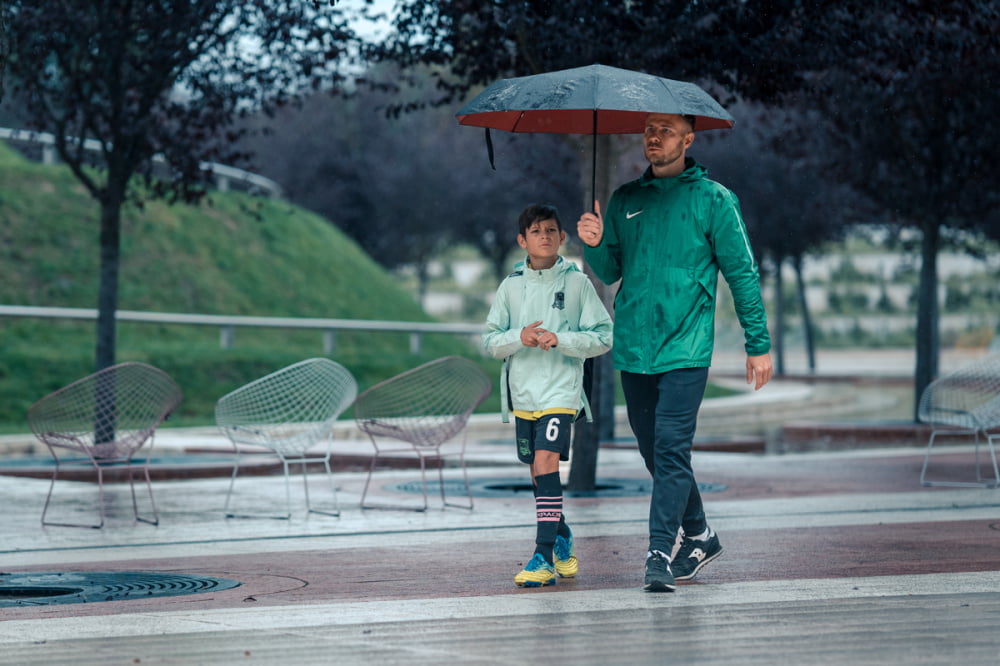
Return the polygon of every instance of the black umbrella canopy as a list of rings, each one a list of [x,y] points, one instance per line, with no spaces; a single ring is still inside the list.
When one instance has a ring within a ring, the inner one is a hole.
[[[595,134],[643,133],[648,113],[663,113],[695,116],[697,130],[731,128],[734,123],[732,116],[713,98],[696,84],[598,64],[589,66],[496,81],[458,111],[459,124],[519,132]]]
[[[598,64],[588,66],[502,80],[493,83],[460,109],[456,115],[460,124],[486,128],[486,140],[491,166],[494,162],[490,128],[512,132],[586,134],[593,134],[592,193],[596,188],[596,138],[598,134],[644,133],[647,114],[660,113],[694,116],[696,130],[725,129],[733,127],[734,119],[717,101],[696,84]]]

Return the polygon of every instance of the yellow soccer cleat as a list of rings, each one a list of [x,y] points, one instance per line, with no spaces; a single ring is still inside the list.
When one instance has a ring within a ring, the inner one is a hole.
[[[517,586],[524,587],[539,587],[556,584],[556,578],[554,566],[548,563],[541,554],[536,553],[522,571],[515,576],[514,581]]]
[[[575,554],[575,549],[572,534],[568,537],[557,536],[554,546],[554,569],[559,576],[565,578],[571,578],[576,576],[578,572],[578,560]]]

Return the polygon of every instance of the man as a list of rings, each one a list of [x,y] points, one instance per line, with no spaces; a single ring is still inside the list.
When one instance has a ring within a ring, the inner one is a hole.
[[[669,114],[649,114],[644,135],[645,156],[650,165],[641,178],[621,186],[611,197],[605,219],[596,200],[594,213],[585,213],[578,222],[578,235],[585,245],[585,258],[599,278],[607,284],[622,280],[615,301],[613,364],[620,371],[630,424],[653,482],[649,519],[649,548],[646,561],[644,589],[655,592],[674,591],[676,580],[689,580],[723,552],[717,536],[708,525],[691,464],[691,452],[698,410],[702,401],[714,345],[714,318],[717,277],[720,270],[732,291],[735,309],[745,334],[746,379],[757,391],[771,379],[770,341],[760,289],[758,272],[735,194],[706,177],[706,169],[685,154],[694,139],[694,117]],[[684,536],[671,561],[671,555],[680,529]]]

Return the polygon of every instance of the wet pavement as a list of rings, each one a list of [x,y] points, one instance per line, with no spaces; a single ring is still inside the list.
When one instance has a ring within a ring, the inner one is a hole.
[[[446,663],[465,664],[553,663],[570,664],[996,664],[1000,648],[1000,489],[923,487],[918,482],[923,456],[922,440],[913,445],[783,453],[695,451],[695,464],[711,524],[719,534],[725,553],[673,594],[652,594],[641,591],[649,496],[646,472],[627,441],[600,451],[597,496],[567,495],[565,511],[575,536],[581,574],[544,589],[518,589],[511,580],[533,551],[534,509],[525,468],[516,462],[503,425],[479,416],[470,429],[470,472],[477,490],[474,509],[443,508],[434,493],[428,512],[359,509],[365,476],[358,465],[372,448],[346,425],[338,431],[334,455],[354,461],[337,467],[334,476],[341,516],[306,515],[300,475],[293,478],[291,520],[227,519],[223,511],[229,479],[217,474],[154,481],[160,525],[134,523],[127,483],[107,486],[108,521],[102,530],[40,526],[39,519],[49,484],[46,479],[1,475],[0,571],[8,574],[59,573],[197,576],[239,581],[236,587],[174,596],[153,596],[83,603],[0,606],[0,664]],[[199,455],[222,455],[229,445],[211,429],[165,429],[157,437],[157,454],[176,460]],[[280,474],[238,477],[234,505],[247,512],[284,512],[286,487]],[[418,503],[419,470],[397,466],[376,473],[377,500]],[[60,482],[51,509],[85,521],[94,515],[95,484]],[[951,446],[932,461],[938,478],[964,479],[972,472],[970,447]],[[308,475],[313,503],[333,500],[321,474]],[[455,493],[460,472],[448,468],[446,490]],[[773,395],[765,409],[796,413]]]

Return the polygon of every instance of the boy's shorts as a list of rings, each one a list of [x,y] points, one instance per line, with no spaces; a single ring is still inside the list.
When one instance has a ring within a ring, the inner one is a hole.
[[[534,450],[543,450],[557,452],[561,461],[569,460],[571,437],[571,432],[574,416],[567,414],[551,414],[542,417],[537,420],[531,420],[515,417],[517,453],[518,459],[525,464],[531,464],[534,460]]]

